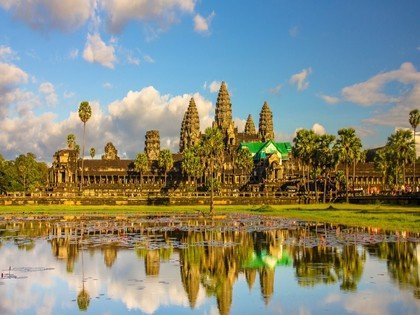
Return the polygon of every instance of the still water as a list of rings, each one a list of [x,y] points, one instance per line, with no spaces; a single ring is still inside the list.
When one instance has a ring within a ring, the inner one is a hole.
[[[79,313],[104,314],[369,314],[420,314],[420,282],[419,275],[420,239],[418,234],[387,232],[363,228],[351,228],[276,218],[242,215],[205,219],[198,216],[161,216],[80,217],[19,217],[0,218],[0,314],[75,314]]]

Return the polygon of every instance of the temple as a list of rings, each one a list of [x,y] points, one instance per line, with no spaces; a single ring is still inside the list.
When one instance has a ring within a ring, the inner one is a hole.
[[[168,173],[168,180],[164,183],[164,174],[159,166],[158,160],[161,148],[159,130],[146,131],[144,152],[148,161],[148,170],[141,174],[135,170],[134,161],[120,158],[117,150],[111,142],[106,144],[101,159],[85,159],[83,173],[81,167],[81,158],[75,146],[70,146],[55,153],[50,171],[50,182],[55,190],[74,187],[80,182],[89,195],[100,195],[100,191],[114,186],[131,187],[135,191],[139,190],[156,191],[162,189],[183,190],[191,184],[182,172],[182,165],[183,155],[186,150],[198,144],[201,138],[199,114],[194,98],[191,98],[180,127],[179,153],[172,153],[173,167]],[[218,128],[223,136],[224,148],[223,165],[217,176],[223,190],[244,190],[248,189],[259,190],[261,185],[270,186],[272,190],[276,190],[285,178],[284,166],[290,158],[291,146],[289,142],[274,142],[273,116],[267,101],[263,104],[259,117],[259,127],[257,131],[252,116],[248,116],[243,132],[239,132],[232,118],[232,106],[229,93],[226,84],[222,81],[217,97],[213,127]],[[235,159],[239,151],[247,149],[251,153],[254,166],[246,173],[235,166]],[[204,184],[205,178],[197,178],[198,184]]]

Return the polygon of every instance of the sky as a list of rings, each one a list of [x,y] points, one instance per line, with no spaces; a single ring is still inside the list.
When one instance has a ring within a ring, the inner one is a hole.
[[[86,127],[86,156],[93,146],[99,159],[107,142],[113,142],[122,158],[132,158],[144,149],[145,132],[154,128],[160,131],[161,147],[177,152],[182,118],[192,96],[196,101],[202,130],[211,125],[220,81],[226,81],[230,93],[235,124],[242,132],[248,114],[252,114],[257,127],[262,104],[267,101],[272,109],[276,141],[291,141],[298,128],[312,129],[318,133],[336,134],[340,128],[353,127],[361,138],[364,148],[382,147],[396,128],[409,128],[408,113],[413,109],[420,109],[420,1],[363,1],[291,1],[121,0],[0,0],[0,152],[5,158],[12,159],[23,153],[32,152],[41,160],[50,162],[55,151],[66,147],[67,134],[74,133],[78,142],[82,143],[82,124],[77,113],[80,101],[89,101],[94,112]]]

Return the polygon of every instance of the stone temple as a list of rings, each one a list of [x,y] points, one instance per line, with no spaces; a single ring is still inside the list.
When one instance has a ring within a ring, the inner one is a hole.
[[[70,191],[77,188],[79,184],[83,182],[83,188],[94,195],[103,190],[114,188],[132,188],[151,192],[187,190],[193,184],[204,188],[205,178],[198,178],[196,183],[192,183],[182,170],[183,155],[186,150],[199,143],[201,138],[199,113],[195,101],[191,98],[180,127],[179,153],[172,153],[173,167],[167,174],[167,181],[165,174],[159,166],[158,160],[161,149],[159,130],[146,131],[144,152],[148,161],[148,170],[141,173],[135,171],[134,160],[121,159],[118,155],[118,151],[112,143],[106,143],[102,159],[84,159],[83,179],[81,158],[77,150],[72,147],[60,150],[55,153],[49,175],[53,190],[58,191]],[[221,191],[259,191],[263,187],[265,191],[276,191],[284,181],[287,173],[289,159],[291,155],[291,144],[287,142],[276,142],[273,125],[273,115],[268,103],[264,102],[259,115],[258,131],[251,115],[248,116],[244,130],[240,132],[233,121],[232,106],[229,93],[226,84],[222,82],[217,97],[213,127],[219,129],[223,136],[224,150],[222,167],[217,175]],[[248,173],[235,166],[235,158],[239,151],[247,149],[251,154],[254,165]]]

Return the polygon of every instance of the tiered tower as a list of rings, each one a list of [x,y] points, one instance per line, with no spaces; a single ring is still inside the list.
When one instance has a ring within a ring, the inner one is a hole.
[[[117,160],[121,159],[118,156],[118,151],[112,143],[113,142],[108,142],[105,147],[104,150],[104,155],[102,155],[102,159],[105,160]]]
[[[249,115],[246,122],[245,127],[245,131],[244,129],[245,134],[250,135],[255,135],[257,134],[254,122],[251,114],[249,114]]]
[[[232,118],[232,105],[230,100],[230,96],[224,81],[222,81],[218,95],[215,112],[215,121],[213,126],[215,126],[220,129],[224,137],[225,145],[235,145],[236,140],[234,124]]]
[[[198,111],[195,102],[193,98],[191,98],[188,108],[184,115],[181,128],[180,139],[180,145],[179,150],[181,153],[185,150],[193,146],[199,142],[200,138],[200,125]]]
[[[150,130],[146,132],[145,139],[145,152],[149,161],[159,160],[158,159],[160,151],[160,140],[159,131],[157,130]]]
[[[260,113],[259,126],[259,132],[258,134],[260,138],[263,142],[270,140],[274,140],[273,121],[273,116],[270,108],[267,102],[264,102],[264,104]]]

